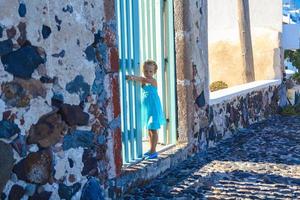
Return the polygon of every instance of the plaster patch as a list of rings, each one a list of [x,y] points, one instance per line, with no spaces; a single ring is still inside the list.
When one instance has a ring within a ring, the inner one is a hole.
[[[20,125],[21,130],[22,129],[24,129],[27,131],[30,129],[31,125],[36,124],[41,116],[52,111],[52,107],[47,104],[46,104],[44,99],[40,97],[33,99],[31,99],[30,104],[30,108],[24,115],[24,121],[25,119],[24,125]]]
[[[1,98],[0,101],[0,122],[3,118],[3,112],[5,112],[5,103]]]
[[[108,130],[108,134],[109,132],[107,139],[107,148],[106,155],[109,160],[109,161],[108,178],[111,179],[115,177],[116,175],[116,169],[114,157],[115,157],[114,152],[114,143],[112,135],[114,133],[110,130]]]
[[[63,158],[56,160],[56,163],[54,167],[56,172],[55,173],[54,177],[56,178],[54,179],[60,180],[64,179],[66,177],[65,181],[64,182],[68,187],[76,182],[80,182],[80,181],[82,178],[81,172],[83,168],[84,165],[82,161],[83,150],[84,149],[80,147],[75,149],[70,149],[66,151],[65,150],[65,154]],[[68,176],[72,174],[77,176],[75,176],[75,180],[74,182],[70,182],[68,179]],[[73,163],[73,167],[72,168],[70,167],[68,159],[72,159]]]
[[[60,198],[57,191],[58,191],[58,186],[59,188],[58,184],[54,183],[52,185],[48,183],[43,186],[46,192],[47,191],[52,192],[52,193],[49,200],[55,200],[60,199]]]
[[[178,85],[187,86],[191,85],[191,81],[189,80],[178,80],[177,78],[177,83]]]
[[[80,98],[78,94],[71,94],[65,91],[64,90],[64,95],[63,93],[64,99],[64,103],[72,105],[79,105],[80,103]]]
[[[1,61],[0,64],[0,81],[1,79],[0,83],[9,82],[11,82],[13,79],[13,75],[9,73],[4,70],[4,67]],[[0,90],[1,92],[1,88],[0,86]]]
[[[12,187],[15,183],[13,181],[9,180],[8,180],[2,192],[8,195]]]
[[[32,152],[36,152],[40,149],[39,148],[36,144],[33,144],[29,146],[29,151]]]
[[[6,18],[8,17],[4,18],[6,17],[2,18],[1,20],[1,24],[5,26],[5,27],[9,27],[14,25],[14,21],[16,21],[10,17],[12,16],[8,16],[11,18]],[[3,17],[3,15],[1,16]]]

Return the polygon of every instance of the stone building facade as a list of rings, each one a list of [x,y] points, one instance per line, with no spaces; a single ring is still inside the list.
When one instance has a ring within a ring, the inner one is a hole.
[[[2,199],[19,199],[23,198],[36,199],[89,199],[90,195],[99,199],[106,197],[114,198],[134,185],[147,181],[190,155],[213,145],[225,136],[233,134],[235,130],[265,118],[277,112],[280,84],[267,85],[217,103],[213,105],[209,105],[208,73],[208,63],[207,0],[174,0],[174,8],[177,93],[178,122],[177,127],[178,137],[176,147],[166,152],[156,161],[148,163],[141,162],[134,167],[122,168],[122,145],[120,111],[118,45],[117,20],[114,1],[109,0],[61,1],[63,2],[49,0],[33,1],[0,0],[0,80],[1,88],[0,111],[0,147],[1,151],[0,164],[0,187]]]

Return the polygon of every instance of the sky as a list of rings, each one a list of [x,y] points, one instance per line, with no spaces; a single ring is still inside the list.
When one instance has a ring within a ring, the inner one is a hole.
[[[300,7],[300,0],[283,0],[284,5],[286,3],[291,3],[291,5],[295,6],[296,9],[299,9]]]

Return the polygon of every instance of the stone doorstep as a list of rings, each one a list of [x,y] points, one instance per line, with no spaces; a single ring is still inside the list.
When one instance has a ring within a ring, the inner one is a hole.
[[[191,144],[189,147],[186,142],[181,144],[178,144],[162,152],[160,152],[158,158],[149,160],[143,160],[127,167],[123,167],[120,177],[111,180],[111,186],[110,190],[114,190],[110,193],[109,197],[113,199],[119,197],[124,193],[128,191],[132,188],[139,185],[139,186],[144,184],[150,181],[167,170],[179,163],[187,159],[187,158],[191,153]]]

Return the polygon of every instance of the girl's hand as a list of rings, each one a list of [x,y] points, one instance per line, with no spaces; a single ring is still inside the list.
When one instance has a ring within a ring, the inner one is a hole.
[[[126,75],[126,80],[133,80],[133,77],[130,75]]]

